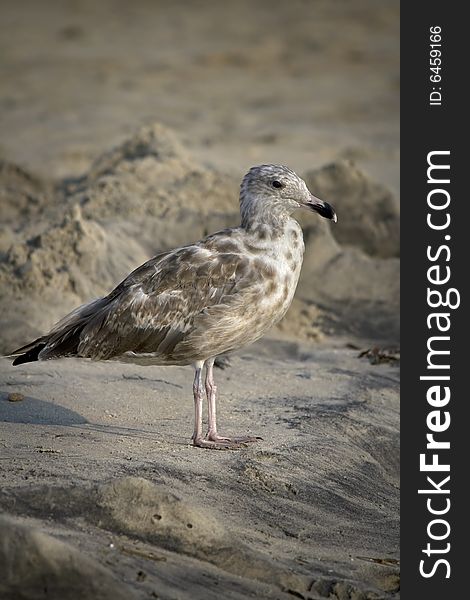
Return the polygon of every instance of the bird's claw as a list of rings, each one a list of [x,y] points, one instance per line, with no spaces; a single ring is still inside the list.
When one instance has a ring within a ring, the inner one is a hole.
[[[202,437],[193,439],[193,445],[197,447],[222,450],[229,450],[246,448],[248,444],[263,439],[259,437],[253,437],[247,436],[230,438],[209,432],[204,439]]]

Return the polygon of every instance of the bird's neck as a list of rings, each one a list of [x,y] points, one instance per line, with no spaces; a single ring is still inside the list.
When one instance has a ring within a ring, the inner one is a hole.
[[[274,203],[270,203],[263,199],[241,195],[240,201],[241,223],[241,227],[249,233],[263,232],[273,239],[282,236],[292,219],[290,215],[285,208]]]
[[[247,235],[250,247],[276,257],[286,253],[290,254],[295,260],[301,264],[304,251],[304,244],[302,230],[298,222],[289,215],[277,216],[270,215],[270,218],[252,219],[244,225],[243,222],[241,228]]]

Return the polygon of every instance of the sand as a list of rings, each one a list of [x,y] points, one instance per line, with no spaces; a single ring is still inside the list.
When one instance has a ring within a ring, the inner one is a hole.
[[[106,293],[133,268],[161,250],[195,240],[222,227],[238,224],[238,185],[247,168],[259,162],[284,162],[304,176],[312,191],[335,206],[340,220],[335,227],[311,214],[298,215],[305,232],[306,256],[296,298],[284,320],[262,341],[233,355],[215,372],[220,392],[219,420],[221,432],[257,435],[264,439],[242,451],[204,451],[188,444],[192,428],[191,367],[162,368],[71,359],[12,367],[9,359],[0,358],[0,596],[7,598],[331,598],[356,600],[399,597],[399,403],[399,268],[397,3],[358,2],[266,3],[239,2],[227,10],[218,3],[188,2],[175,6],[152,3],[5,3],[1,23],[0,210],[0,352],[5,354],[43,332],[74,306]]]
[[[65,542],[105,567],[109,573],[141,598],[153,591],[162,598],[220,597],[235,598],[249,597],[284,598],[291,592],[306,598],[328,597],[336,588],[350,590],[335,597],[376,598],[398,590],[398,436],[397,367],[373,364],[357,357],[358,351],[329,343],[309,345],[271,340],[233,357],[231,367],[216,373],[220,391],[219,416],[221,431],[263,436],[263,440],[243,451],[199,451],[188,444],[192,417],[190,368],[154,368],[65,360],[11,369],[5,359],[1,364],[5,392],[0,399],[2,415],[1,509],[20,523]],[[22,402],[9,402],[7,394],[14,390],[26,396]],[[38,557],[37,578],[42,570],[42,559]],[[146,579],[139,581],[138,572],[143,571]],[[42,557],[48,550],[35,550]]]

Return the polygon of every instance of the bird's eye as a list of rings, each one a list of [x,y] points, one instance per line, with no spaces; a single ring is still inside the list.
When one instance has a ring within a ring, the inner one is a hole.
[[[280,181],[276,180],[275,180],[273,181],[272,182],[272,186],[276,188],[282,188],[283,186],[283,185]]]

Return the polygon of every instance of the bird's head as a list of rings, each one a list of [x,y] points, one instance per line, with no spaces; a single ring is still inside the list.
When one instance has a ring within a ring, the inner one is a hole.
[[[242,223],[263,218],[281,218],[289,215],[296,210],[302,208],[317,212],[322,216],[335,222],[337,221],[336,213],[331,205],[312,195],[303,179],[286,166],[269,164],[252,167],[242,180],[240,196],[240,206],[242,217]]]

